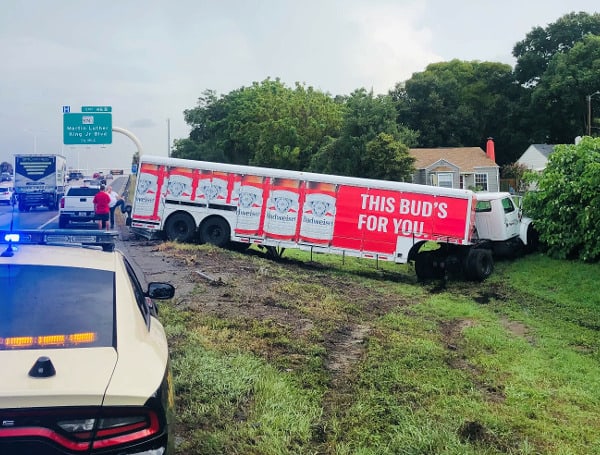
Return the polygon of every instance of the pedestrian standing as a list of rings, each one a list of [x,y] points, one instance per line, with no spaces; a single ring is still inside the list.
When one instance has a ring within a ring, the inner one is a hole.
[[[110,228],[113,229],[115,224],[114,220],[114,216],[116,208],[120,207],[122,213],[126,213],[125,206],[125,202],[123,198],[117,192],[113,190],[112,186],[107,186],[107,192],[110,197],[110,202],[109,206],[110,212]]]
[[[110,205],[110,197],[106,190],[105,185],[100,185],[100,191],[95,195],[93,200],[95,212],[95,217],[98,222],[98,228],[108,230],[109,223]]]

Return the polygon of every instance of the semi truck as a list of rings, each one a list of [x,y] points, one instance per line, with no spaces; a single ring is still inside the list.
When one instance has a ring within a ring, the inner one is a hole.
[[[136,233],[149,236],[159,234],[170,240],[183,242],[198,241],[223,247],[229,245],[245,247],[254,244],[278,253],[290,248],[401,263],[413,263],[419,280],[458,275],[471,280],[483,280],[493,272],[494,256],[512,256],[534,247],[537,238],[531,219],[523,215],[519,201],[509,193],[479,193],[470,190],[379,180],[144,155],[140,160],[129,227]]]
[[[66,158],[62,155],[52,154],[20,154],[15,156],[15,164],[14,169],[15,173],[14,186],[15,195],[19,211],[25,212],[35,207],[43,206],[51,210],[56,210],[61,199],[64,195],[67,176]]]

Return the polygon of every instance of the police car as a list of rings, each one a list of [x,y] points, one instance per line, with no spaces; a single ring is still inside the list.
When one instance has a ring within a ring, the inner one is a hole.
[[[157,317],[157,306],[151,299],[171,299],[175,293],[170,283],[151,282],[143,288],[129,260],[114,247],[114,232],[90,230],[60,230],[0,232],[0,440],[0,454],[133,454],[156,455],[172,453],[173,440],[171,436],[174,400],[167,342],[164,329]]]

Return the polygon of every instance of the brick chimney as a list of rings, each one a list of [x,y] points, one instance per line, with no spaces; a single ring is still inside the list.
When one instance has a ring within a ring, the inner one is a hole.
[[[495,150],[493,138],[489,137],[487,140],[486,149],[486,154],[495,164]]]

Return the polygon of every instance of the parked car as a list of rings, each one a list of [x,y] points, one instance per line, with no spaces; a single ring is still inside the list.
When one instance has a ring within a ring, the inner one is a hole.
[[[90,186],[75,186],[68,189],[65,195],[61,200],[59,204],[59,228],[68,228],[70,223],[75,222],[81,223],[95,221],[96,219],[95,209],[93,201],[95,196],[100,190],[100,185],[94,185]]]
[[[79,172],[70,172],[68,176],[68,181],[71,181],[80,180],[84,178],[83,173]]]
[[[170,454],[173,448],[172,436],[174,396],[167,341],[164,329],[158,319],[158,308],[152,299],[171,299],[175,290],[170,283],[151,282],[144,288],[129,260],[114,247],[114,234],[94,230],[66,231],[59,230],[33,231],[22,232],[0,231],[0,288],[2,292],[2,315],[0,322],[0,454]]]
[[[13,180],[12,174],[11,174],[7,172],[4,172],[0,173],[0,182],[11,181]]]
[[[14,192],[14,188],[11,186],[0,186],[0,203],[8,205],[14,205],[15,199]]]

